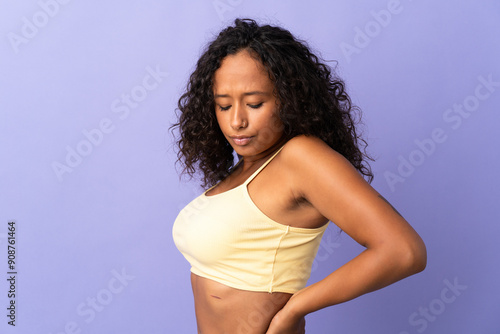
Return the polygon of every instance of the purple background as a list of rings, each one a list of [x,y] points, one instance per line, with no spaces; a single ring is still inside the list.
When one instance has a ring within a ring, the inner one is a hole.
[[[174,164],[173,141],[168,128],[175,119],[175,105],[204,45],[222,28],[239,16],[284,26],[313,47],[325,59],[338,61],[338,68],[355,103],[362,108],[376,176],[373,186],[398,208],[425,240],[428,250],[428,267],[424,272],[382,290],[307,316],[307,333],[440,333],[499,333],[500,323],[498,242],[500,234],[498,168],[500,161],[497,130],[500,119],[500,4],[496,1],[433,2],[428,0],[374,1],[255,1],[233,0],[201,1],[0,1],[0,7],[0,208],[0,333],[196,333],[188,264],[172,243],[171,228],[178,211],[201,191],[195,182],[180,182]],[[360,252],[361,248],[332,225],[325,234],[310,281],[318,281]],[[17,328],[7,325],[7,221],[17,221]]]

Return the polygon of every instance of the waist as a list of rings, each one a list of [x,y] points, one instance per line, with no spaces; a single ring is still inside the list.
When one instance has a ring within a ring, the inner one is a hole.
[[[257,292],[235,289],[209,279],[197,275],[192,273],[191,276],[197,321],[199,330],[201,334],[220,333],[233,333],[237,332],[253,334],[260,334],[265,333],[274,315],[284,306],[291,296],[291,294],[278,292],[273,293],[263,292]]]

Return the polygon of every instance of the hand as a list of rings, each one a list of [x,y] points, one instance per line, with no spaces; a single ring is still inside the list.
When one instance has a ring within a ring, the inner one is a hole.
[[[284,308],[274,316],[266,333],[267,334],[305,334],[305,318],[302,316],[298,317],[294,317]]]

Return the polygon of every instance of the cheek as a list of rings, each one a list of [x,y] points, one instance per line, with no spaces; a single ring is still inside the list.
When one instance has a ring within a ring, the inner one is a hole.
[[[270,120],[270,126],[272,130],[281,134],[283,131],[284,127],[280,117],[278,111],[276,111]]]
[[[275,113],[269,113],[266,117],[262,119],[260,125],[261,125],[260,129],[260,133],[266,142],[272,142],[278,139],[282,136],[283,132],[283,127],[280,117]]]

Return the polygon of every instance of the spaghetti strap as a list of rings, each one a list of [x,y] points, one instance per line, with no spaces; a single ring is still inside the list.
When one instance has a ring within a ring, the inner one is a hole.
[[[283,149],[284,145],[280,148],[261,166],[243,183],[245,186],[253,180],[260,172],[263,169],[270,163],[279,152]]]

